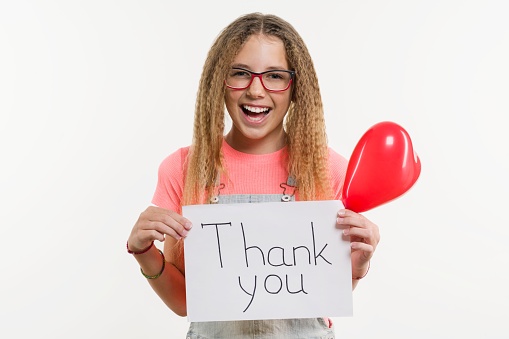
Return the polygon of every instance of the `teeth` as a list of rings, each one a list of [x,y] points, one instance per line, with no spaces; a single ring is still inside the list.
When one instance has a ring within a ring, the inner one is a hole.
[[[254,113],[266,113],[270,110],[269,109],[268,107],[261,108],[263,107],[253,107],[245,105],[243,105],[243,108],[248,111]]]

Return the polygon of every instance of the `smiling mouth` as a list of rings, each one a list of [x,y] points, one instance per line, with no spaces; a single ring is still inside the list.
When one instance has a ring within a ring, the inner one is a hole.
[[[266,107],[255,107],[246,105],[242,105],[242,110],[244,113],[248,118],[250,120],[254,122],[259,121],[265,117],[270,112],[270,108]]]

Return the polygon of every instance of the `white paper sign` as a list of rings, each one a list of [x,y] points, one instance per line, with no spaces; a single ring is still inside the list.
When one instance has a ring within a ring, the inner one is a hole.
[[[193,223],[193,227],[184,242],[186,277],[186,288],[188,321],[209,321],[274,319],[348,316],[352,316],[352,295],[350,249],[349,241],[336,226],[337,211],[344,206],[340,201],[311,201],[307,202],[255,203],[183,206],[183,215]]]

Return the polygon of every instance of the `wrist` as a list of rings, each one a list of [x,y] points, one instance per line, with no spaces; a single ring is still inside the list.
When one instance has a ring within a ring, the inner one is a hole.
[[[152,241],[149,246],[146,247],[140,250],[136,249],[131,250],[129,246],[129,242],[127,240],[126,244],[126,248],[128,253],[130,254],[137,255],[145,253],[151,249],[154,244],[154,242]]]

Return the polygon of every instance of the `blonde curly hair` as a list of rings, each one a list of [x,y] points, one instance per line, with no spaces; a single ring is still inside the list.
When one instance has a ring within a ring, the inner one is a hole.
[[[183,205],[203,203],[213,194],[217,174],[225,171],[221,149],[225,125],[225,78],[235,57],[250,36],[259,34],[278,38],[283,42],[290,69],[296,72],[292,88],[292,99],[284,124],[288,148],[288,173],[296,179],[300,200],[319,200],[328,199],[332,197],[327,164],[328,152],[322,101],[317,78],[312,59],[304,42],[292,25],[277,16],[252,13],[239,17],[221,31],[209,51],[203,68],[196,101],[193,139],[187,162],[183,200]]]

